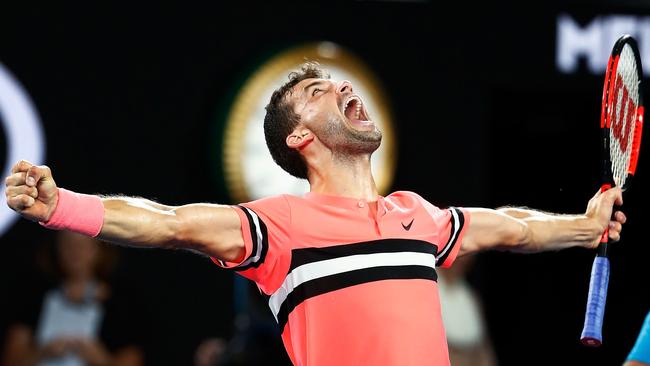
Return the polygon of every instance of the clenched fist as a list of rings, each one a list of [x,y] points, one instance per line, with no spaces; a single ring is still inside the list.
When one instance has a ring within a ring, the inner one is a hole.
[[[6,187],[6,199],[9,207],[20,214],[28,220],[44,222],[49,220],[56,207],[58,199],[57,187],[52,177],[50,169],[46,166],[37,166],[25,160],[22,160],[13,166],[11,172],[12,174],[5,179]]]

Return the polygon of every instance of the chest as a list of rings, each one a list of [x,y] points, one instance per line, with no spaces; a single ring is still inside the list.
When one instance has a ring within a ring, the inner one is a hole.
[[[437,245],[437,235],[432,218],[423,208],[397,208],[385,210],[380,207],[373,207],[361,201],[356,207],[330,207],[313,210],[307,209],[292,217],[293,247],[320,247],[385,239],[410,239],[426,241]]]

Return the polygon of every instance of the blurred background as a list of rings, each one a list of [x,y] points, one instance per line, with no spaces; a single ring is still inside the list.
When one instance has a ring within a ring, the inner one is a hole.
[[[650,9],[648,1],[493,3],[480,11],[465,2],[446,4],[424,1],[353,1],[349,2],[242,3],[205,7],[188,3],[164,6],[72,5],[41,7],[3,8],[0,17],[0,160],[4,173],[19,158],[50,165],[59,185],[79,192],[141,196],[171,205],[198,202],[237,203],[237,195],[223,159],[233,104],[248,97],[240,94],[256,74],[283,52],[305,44],[331,44],[360,61],[384,96],[394,145],[388,190],[414,190],[438,206],[524,206],[561,213],[582,213],[598,186],[598,130],[604,68],[613,43],[623,33],[635,34],[650,72],[650,67]],[[594,252],[580,249],[532,255],[488,252],[477,255],[464,275],[480,302],[482,334],[489,338],[492,356],[498,365],[620,365],[631,348],[650,304],[646,259],[650,252],[643,230],[649,167],[642,153],[636,178],[624,206],[629,219],[620,243],[611,248],[612,265],[602,347],[593,350],[579,344]],[[188,252],[116,248],[116,261],[105,280],[121,300],[112,308],[120,326],[105,347],[117,353],[128,339],[146,365],[196,365],[208,354],[221,354],[221,365],[287,364],[279,338],[258,292],[228,272],[219,269],[207,259]],[[16,323],[27,322],[23,315],[54,279],[43,264],[44,250],[57,244],[56,234],[24,220],[18,222],[3,202],[0,212],[0,306],[0,345],[11,344]]]

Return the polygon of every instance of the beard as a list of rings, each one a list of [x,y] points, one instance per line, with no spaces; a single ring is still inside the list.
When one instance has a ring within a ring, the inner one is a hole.
[[[315,131],[320,141],[331,150],[336,155],[341,155],[349,157],[356,155],[370,155],[379,148],[382,138],[382,133],[378,130],[376,126],[371,130],[358,130],[350,126],[349,123],[338,116],[331,116],[323,126]]]

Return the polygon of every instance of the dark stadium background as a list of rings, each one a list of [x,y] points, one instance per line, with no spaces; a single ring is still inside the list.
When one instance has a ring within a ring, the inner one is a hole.
[[[399,147],[394,190],[415,190],[437,205],[482,206],[520,205],[561,213],[581,213],[598,185],[598,131],[602,78],[581,67],[574,75],[561,74],[555,67],[556,18],[564,12],[585,23],[602,14],[649,15],[650,8],[641,2],[529,3],[491,2],[488,9],[471,11],[468,3],[360,1],[351,2],[215,5],[206,8],[195,4],[132,6],[73,5],[9,9],[0,12],[0,60],[25,86],[38,108],[46,132],[47,162],[60,186],[88,193],[139,195],[172,205],[200,201],[230,203],[224,188],[213,180],[218,143],[213,133],[222,100],[231,94],[247,67],[275,49],[303,42],[327,40],[340,44],[360,56],[380,78],[392,103]],[[489,329],[501,365],[620,365],[633,344],[650,302],[646,261],[650,252],[643,232],[648,201],[644,195],[650,167],[642,153],[638,177],[625,204],[630,222],[625,226],[622,242],[611,250],[612,271],[604,328],[605,346],[595,350],[579,345],[593,251],[578,249],[533,255],[493,252],[480,254],[470,278],[483,297]],[[140,306],[131,310],[135,325],[144,333],[148,365],[190,365],[196,344],[207,337],[233,334],[233,277],[204,258],[185,252],[123,249],[118,277]],[[0,342],[18,302],[16,296],[34,275],[33,255],[41,243],[52,240],[51,233],[32,223],[20,220],[1,238],[0,293]],[[0,162],[5,163],[4,149],[0,149]]]

